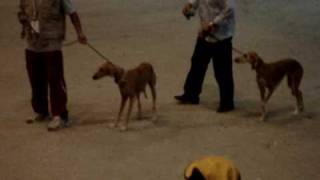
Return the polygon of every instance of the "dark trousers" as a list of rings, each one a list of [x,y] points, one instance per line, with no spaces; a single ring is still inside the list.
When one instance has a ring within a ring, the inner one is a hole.
[[[198,98],[202,90],[202,86],[209,62],[212,58],[215,77],[219,87],[220,97],[220,106],[233,106],[234,90],[233,74],[232,61],[232,37],[225,40],[214,43],[210,43],[201,38],[198,38],[196,44],[194,52],[191,61],[191,67],[186,79],[184,87],[185,95],[191,98]]]
[[[43,52],[39,53],[28,50],[26,50],[26,63],[28,75],[32,90],[32,105],[33,109],[36,113],[45,114],[49,114],[50,109],[52,116],[61,116],[65,118],[67,115],[67,111],[66,107],[67,99],[66,86],[64,78],[63,61],[62,51]]]

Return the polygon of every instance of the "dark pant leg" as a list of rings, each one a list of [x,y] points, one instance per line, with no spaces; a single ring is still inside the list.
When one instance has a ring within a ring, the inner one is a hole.
[[[234,83],[233,78],[232,57],[232,39],[230,38],[223,41],[214,44],[213,58],[213,62],[215,77],[217,81],[219,87],[220,97],[220,106],[233,106],[234,104]]]
[[[25,50],[26,58],[26,65],[29,79],[31,87],[32,93],[32,105],[33,109],[36,113],[43,114],[48,114],[48,89],[47,78],[46,67],[46,63],[45,59],[42,58],[41,53],[34,52],[29,50]]]
[[[48,72],[47,70],[48,76],[48,80],[50,92],[50,102],[51,112],[53,116],[61,116],[66,119],[67,114],[67,110],[66,106],[67,102],[67,93],[66,86],[64,78],[63,59],[62,52],[60,51],[54,51],[52,52],[46,52],[44,53],[45,59],[46,57]]]
[[[194,52],[191,61],[191,67],[186,79],[184,87],[184,94],[192,98],[198,98],[198,97],[202,90],[202,86],[205,75],[207,70],[208,64],[209,63],[211,58],[210,54],[210,44],[204,40],[200,38],[198,38],[196,44]]]

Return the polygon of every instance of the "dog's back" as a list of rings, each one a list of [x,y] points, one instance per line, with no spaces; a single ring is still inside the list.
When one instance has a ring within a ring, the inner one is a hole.
[[[280,72],[289,73],[293,73],[299,71],[303,72],[303,69],[301,65],[298,61],[294,59],[291,59],[287,58],[289,59],[284,59],[274,62],[266,64],[266,65],[270,67],[270,69]]]
[[[152,65],[144,62],[135,68],[131,69],[127,71],[122,79],[123,82],[120,83],[125,83],[126,88],[127,87],[135,90],[135,93],[137,93],[145,90],[146,85],[148,84],[151,86],[155,86],[156,82],[156,76],[153,69]]]
[[[289,59],[284,59],[274,62],[270,63],[266,63],[265,62],[264,67],[257,69],[258,76],[263,76],[265,80],[267,80],[269,86],[275,86],[286,76],[288,77],[288,81],[290,84],[291,78],[293,78],[300,83],[303,73],[303,69],[301,65],[297,60],[287,58]]]

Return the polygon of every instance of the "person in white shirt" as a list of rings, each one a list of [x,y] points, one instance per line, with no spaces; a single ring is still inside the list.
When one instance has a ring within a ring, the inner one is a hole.
[[[220,99],[220,103],[217,112],[227,112],[234,109],[234,87],[232,61],[232,39],[235,29],[235,11],[234,13],[235,5],[234,0],[191,0],[183,7],[183,14],[188,18],[194,15],[195,11],[198,12],[200,19],[200,28],[197,40],[191,61],[191,67],[186,79],[184,86],[184,93],[181,95],[175,96],[175,99],[182,103],[195,104],[199,104],[199,96],[202,90],[202,86],[209,62],[212,59],[215,77],[219,87]]]

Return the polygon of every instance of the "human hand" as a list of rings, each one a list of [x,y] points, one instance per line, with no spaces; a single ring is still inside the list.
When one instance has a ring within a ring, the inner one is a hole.
[[[201,22],[201,27],[199,31],[199,37],[202,37],[203,38],[207,36],[211,33],[215,31],[216,27],[213,23]]]
[[[184,16],[188,19],[190,19],[190,17],[194,16],[194,12],[192,12],[192,7],[193,9],[192,4],[188,3],[183,7],[183,8],[182,12]]]
[[[87,38],[83,33],[79,33],[78,36],[78,40],[80,44],[87,44]]]

